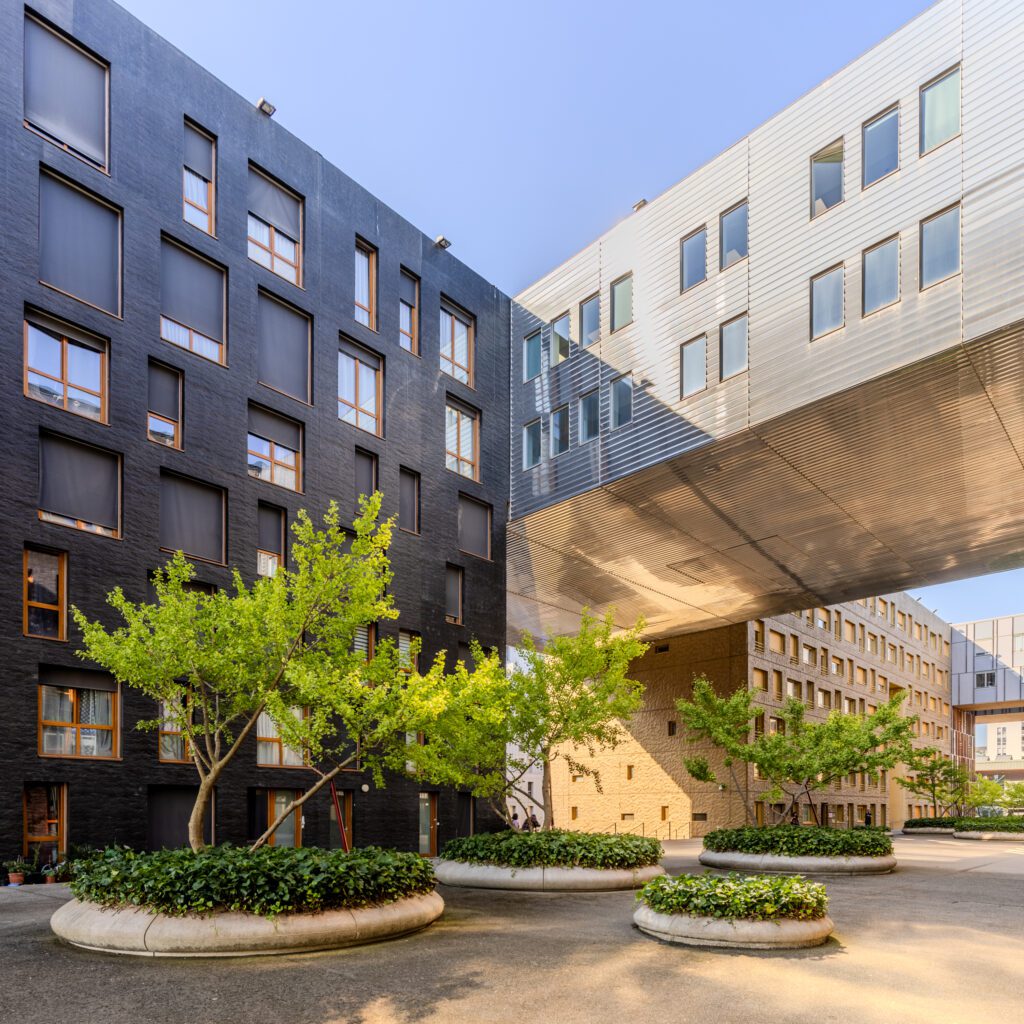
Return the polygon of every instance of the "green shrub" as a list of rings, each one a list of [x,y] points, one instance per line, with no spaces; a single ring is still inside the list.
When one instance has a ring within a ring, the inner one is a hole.
[[[662,856],[661,844],[655,839],[631,835],[608,835],[552,829],[547,831],[524,832],[510,831],[477,835],[448,841],[441,852],[442,858],[455,861],[525,868],[532,867],[554,867],[617,868],[631,869],[658,864]]]
[[[835,829],[815,826],[777,825],[769,827],[748,827],[715,830],[704,836],[704,848],[709,851],[790,856],[884,856],[892,853],[892,841],[882,828]]]
[[[823,917],[827,911],[828,899],[824,885],[808,881],[800,876],[748,876],[732,873],[725,877],[708,874],[701,875],[659,876],[644,886],[636,898],[656,912],[666,914],[686,914],[716,918],[766,920],[790,919],[809,920]]]
[[[909,819],[904,822],[902,827],[906,830],[910,830],[922,828],[953,828],[959,819],[951,817],[936,817],[934,818],[927,818]]]
[[[957,831],[997,832],[1019,832],[1024,833],[1024,817],[1012,816],[1004,817],[966,818],[955,819],[954,825]]]
[[[220,845],[195,853],[188,849],[139,853],[123,847],[112,847],[75,862],[70,889],[77,898],[108,906],[137,906],[168,914],[203,913],[222,909],[248,912],[269,917],[288,912],[308,912],[382,904],[433,890],[434,878],[430,863],[417,855],[369,847],[347,853],[316,848],[263,847],[253,853],[244,847]]]

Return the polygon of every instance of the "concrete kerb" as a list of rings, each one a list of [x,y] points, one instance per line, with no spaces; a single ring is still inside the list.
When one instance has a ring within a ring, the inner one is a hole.
[[[992,832],[976,831],[954,831],[952,833],[955,839],[985,841],[1007,841],[1024,842],[1024,832],[1008,832],[996,831]]]
[[[833,931],[834,923],[829,916],[811,920],[782,919],[773,921],[763,921],[748,919],[724,919],[682,914],[661,914],[642,904],[634,911],[633,920],[638,929],[663,941],[687,945],[729,948],[760,949],[788,949],[812,947],[823,944]]]
[[[497,865],[470,863],[439,859],[434,864],[435,875],[441,884],[463,887],[529,891],[607,891],[637,889],[652,879],[666,872],[660,864],[636,869],[608,869],[549,867],[521,868]]]
[[[876,856],[786,856],[766,854],[749,854],[731,851],[720,852],[704,850],[699,856],[700,863],[711,868],[735,870],[751,873],[763,873],[849,875],[889,873],[895,869],[897,863],[894,855]]]
[[[918,834],[931,835],[955,835],[955,829],[951,827],[950,828],[932,827],[923,827],[919,828],[901,829],[901,834],[905,836],[910,836]]]

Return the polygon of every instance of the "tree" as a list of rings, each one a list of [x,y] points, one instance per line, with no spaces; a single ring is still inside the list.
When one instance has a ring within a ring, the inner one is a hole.
[[[912,751],[906,762],[911,775],[897,779],[898,784],[911,793],[928,801],[933,809],[933,817],[943,816],[951,810],[962,806],[970,783],[968,770],[942,754],[937,748],[928,747]]]
[[[986,778],[976,778],[969,786],[966,793],[964,803],[966,808],[975,811],[982,807],[999,806],[1003,795],[1003,787],[997,781]]]
[[[1003,791],[997,803],[997,805],[1011,811],[1020,811],[1024,806],[1024,781],[1017,781],[1003,783]]]

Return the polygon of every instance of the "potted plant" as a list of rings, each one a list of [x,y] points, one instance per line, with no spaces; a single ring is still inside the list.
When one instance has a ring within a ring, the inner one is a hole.
[[[57,865],[53,864],[46,864],[41,869],[41,873],[44,878],[44,882],[47,884],[55,883],[57,880]]]
[[[12,886],[18,886],[24,883],[26,874],[31,870],[31,865],[22,858],[16,859],[4,862],[4,866],[8,874],[8,883]]]

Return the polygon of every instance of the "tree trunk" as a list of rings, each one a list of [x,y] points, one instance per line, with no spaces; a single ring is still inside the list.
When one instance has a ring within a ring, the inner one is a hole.
[[[550,759],[546,756],[543,761],[542,795],[544,814],[544,818],[543,829],[548,830],[554,828],[554,823],[552,789],[551,768]]]
[[[200,852],[206,845],[204,834],[204,827],[217,773],[212,772],[205,777],[201,779],[199,789],[190,816],[188,826],[188,833],[189,843],[193,852]]]
[[[339,774],[342,770],[350,764],[353,758],[349,758],[341,764],[336,766],[321,776],[315,784],[289,803],[279,814],[260,837],[250,846],[250,851],[255,851],[265,844],[284,821],[308,800]]]

